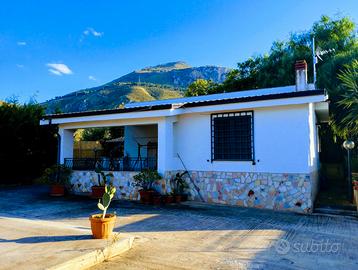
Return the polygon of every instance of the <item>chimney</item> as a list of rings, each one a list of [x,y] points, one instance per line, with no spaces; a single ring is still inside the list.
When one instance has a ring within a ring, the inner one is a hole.
[[[308,90],[307,77],[307,64],[305,60],[297,60],[295,64],[296,85],[296,91],[303,91]]]

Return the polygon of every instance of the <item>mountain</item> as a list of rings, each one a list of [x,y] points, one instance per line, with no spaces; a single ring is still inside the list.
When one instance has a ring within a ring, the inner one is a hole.
[[[191,67],[186,62],[178,61],[145,68],[132,72],[110,82],[100,86],[76,91],[66,95],[52,99],[44,103],[47,108],[47,113],[64,112],[76,112],[81,111],[117,108],[123,103],[175,98],[183,96],[184,91],[191,83],[200,78],[210,80],[219,83],[223,81],[226,75],[230,70],[229,68],[213,66]]]
[[[228,68],[212,66],[192,67],[188,65],[184,62],[173,62],[169,63],[145,68],[138,71],[134,71],[115,80],[112,82],[143,82],[164,85],[169,85],[176,88],[186,88],[194,81],[201,78],[204,79],[211,80],[215,82],[222,82],[229,70]]]

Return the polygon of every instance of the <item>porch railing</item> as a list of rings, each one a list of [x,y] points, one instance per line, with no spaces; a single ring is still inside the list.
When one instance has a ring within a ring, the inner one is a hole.
[[[140,171],[143,169],[148,169],[157,170],[157,158],[129,158],[125,157],[125,158],[116,159],[104,158],[97,158],[99,159],[91,158],[65,158],[64,163],[65,166],[74,170],[95,170],[96,168],[100,168],[105,171]]]

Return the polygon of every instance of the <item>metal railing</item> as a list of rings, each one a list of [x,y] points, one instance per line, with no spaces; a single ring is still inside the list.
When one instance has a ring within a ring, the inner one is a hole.
[[[143,169],[148,169],[157,170],[157,158],[127,158],[127,157],[119,159],[103,158],[104,157],[96,159],[94,158],[65,158],[64,163],[65,166],[74,170],[95,170],[97,167],[105,171],[140,171]]]

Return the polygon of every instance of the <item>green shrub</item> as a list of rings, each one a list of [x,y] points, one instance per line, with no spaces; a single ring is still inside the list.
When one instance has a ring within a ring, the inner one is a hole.
[[[138,174],[133,177],[134,179],[134,186],[141,188],[144,190],[152,190],[154,182],[161,179],[162,178],[160,174],[157,171],[148,169],[144,169]]]
[[[185,191],[189,186],[183,177],[185,175],[189,173],[186,171],[182,173],[177,173],[174,178],[171,179],[171,186],[173,195],[181,195],[185,194]]]
[[[44,170],[44,171],[39,181],[39,183],[53,184],[62,184],[66,186],[69,185],[70,181],[70,177],[72,172],[72,170],[65,166],[61,164],[59,165],[56,164]]]

